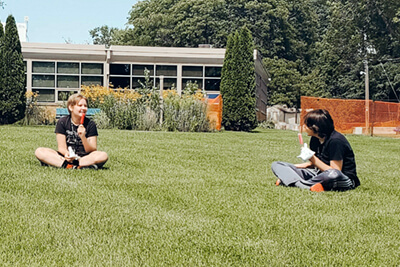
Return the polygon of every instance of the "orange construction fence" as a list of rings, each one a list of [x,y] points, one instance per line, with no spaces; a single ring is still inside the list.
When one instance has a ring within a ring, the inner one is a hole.
[[[222,97],[223,96],[219,95],[214,99],[207,99],[207,117],[209,118],[211,125],[212,123],[212,128],[219,130],[221,129],[222,119],[222,108],[223,102]]]
[[[368,121],[368,132],[373,133],[375,127],[392,127],[394,130],[399,129],[400,123],[400,103],[393,103],[378,101],[353,100],[333,99],[329,99],[314,97],[307,97],[301,96],[301,118],[303,118],[307,111],[315,109],[325,109],[329,111],[334,121],[336,130],[342,133],[353,133],[356,127],[365,128],[367,126],[366,121]],[[367,108],[369,112],[366,112]]]

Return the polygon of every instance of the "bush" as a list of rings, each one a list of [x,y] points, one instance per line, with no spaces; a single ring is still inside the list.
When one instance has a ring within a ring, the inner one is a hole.
[[[53,114],[51,114],[51,112],[45,108],[38,105],[37,102],[38,93],[34,93],[30,91],[29,91],[24,95],[26,95],[27,103],[25,111],[25,115],[23,119],[18,122],[19,125],[46,125],[55,124],[55,118]]]
[[[196,98],[196,95],[190,95],[186,94],[182,97],[174,94],[168,94],[166,98],[164,98],[163,115],[163,129],[170,131],[198,132],[206,132],[211,130],[210,123],[207,117],[207,104],[201,100]]]
[[[88,103],[89,107],[99,108],[103,111],[95,115],[94,119],[99,128],[113,128],[135,130],[161,130],[174,131],[197,132],[203,132],[211,130],[210,124],[207,118],[207,106],[203,100],[203,95],[201,91],[193,89],[198,86],[190,86],[190,90],[185,90],[183,97],[179,96],[175,90],[167,90],[163,91],[163,101],[161,102],[158,94],[154,88],[149,88],[144,85],[142,89],[137,91],[125,89],[115,90],[99,86],[83,87],[81,93],[88,98]],[[161,115],[163,120],[161,121]]]

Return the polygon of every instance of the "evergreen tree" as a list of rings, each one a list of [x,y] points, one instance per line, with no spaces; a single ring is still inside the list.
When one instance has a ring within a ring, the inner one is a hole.
[[[14,16],[9,15],[6,21],[5,32],[3,38],[2,57],[3,67],[2,74],[3,72],[2,84],[0,91],[0,124],[10,124],[16,122],[24,117],[26,107],[25,82],[25,78],[23,58],[21,50],[21,45]]]
[[[2,51],[4,40],[4,32],[3,25],[0,20],[0,100],[1,98],[3,85],[3,75],[4,77],[3,62],[2,57],[3,53]]]
[[[244,26],[240,31],[236,31],[234,34],[229,36],[226,51],[222,72],[220,91],[223,99],[223,116],[222,123],[226,130],[245,131],[249,131],[253,129],[257,126],[256,111],[255,84],[254,46],[252,36],[249,30]]]

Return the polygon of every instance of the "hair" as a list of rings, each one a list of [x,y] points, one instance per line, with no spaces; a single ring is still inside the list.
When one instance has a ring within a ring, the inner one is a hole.
[[[304,124],[310,129],[316,133],[319,137],[324,138],[330,135],[334,130],[334,123],[332,118],[328,111],[324,109],[317,109],[309,112],[305,115],[304,120]]]
[[[71,112],[69,108],[70,106],[74,106],[79,103],[80,100],[85,99],[88,103],[87,98],[80,94],[79,93],[75,93],[75,94],[70,95],[67,102],[67,107],[70,114]]]

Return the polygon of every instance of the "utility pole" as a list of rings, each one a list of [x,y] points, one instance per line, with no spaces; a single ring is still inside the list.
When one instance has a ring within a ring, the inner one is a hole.
[[[364,63],[365,71],[364,69],[365,79],[365,134],[368,135],[369,133],[369,76],[368,63],[368,59],[365,59]]]

